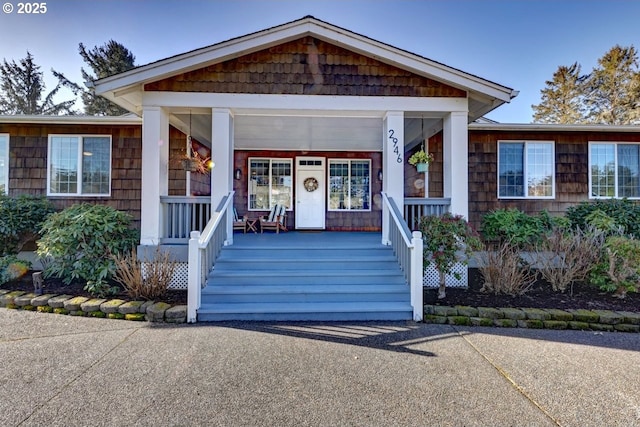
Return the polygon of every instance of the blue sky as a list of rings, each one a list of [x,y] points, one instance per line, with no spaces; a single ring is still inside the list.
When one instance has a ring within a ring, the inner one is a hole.
[[[0,57],[9,60],[24,58],[28,49],[44,72],[49,90],[55,85],[49,69],[61,71],[74,81],[81,82],[80,69],[84,64],[77,52],[80,41],[88,47],[105,44],[110,38],[120,42],[133,52],[139,65],[291,21],[309,15],[520,91],[516,99],[487,116],[503,123],[530,123],[532,118],[531,104],[539,103],[541,90],[559,66],[579,62],[588,73],[603,54],[616,44],[640,47],[640,1],[632,0],[515,0],[489,1],[475,0],[226,0],[47,0],[45,14],[17,14],[17,0],[0,0],[4,7],[9,2],[14,10],[9,14],[0,12]]]

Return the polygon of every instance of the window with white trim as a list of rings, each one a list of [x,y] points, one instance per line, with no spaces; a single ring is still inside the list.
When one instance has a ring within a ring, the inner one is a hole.
[[[102,135],[90,136],[66,135],[50,135],[48,151],[48,195],[106,196],[110,195],[111,171],[111,137]]]
[[[8,194],[8,185],[9,151],[9,134],[0,134],[0,194]]]
[[[370,185],[371,167],[371,160],[350,160],[334,159],[329,161],[329,203],[328,210],[332,211],[353,210],[367,211],[371,210],[371,189]]]
[[[555,198],[555,164],[554,141],[498,141],[498,198]]]
[[[293,185],[292,187],[292,159],[270,158],[249,158],[249,186],[248,190],[249,200],[249,210],[269,210],[276,204],[284,205],[289,211],[292,206]]]
[[[591,198],[640,198],[640,144],[608,142],[589,142],[589,160],[590,164],[589,181]]]

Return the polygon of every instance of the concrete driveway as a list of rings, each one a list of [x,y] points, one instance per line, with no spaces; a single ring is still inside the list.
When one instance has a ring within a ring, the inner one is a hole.
[[[83,318],[0,309],[0,426],[344,426],[625,426],[640,425],[640,334],[488,328],[467,328],[409,323],[234,323],[173,326],[102,319]]]

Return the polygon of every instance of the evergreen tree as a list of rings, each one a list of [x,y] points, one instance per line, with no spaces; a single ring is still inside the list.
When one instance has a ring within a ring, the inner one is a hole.
[[[637,50],[633,47],[623,47],[616,45],[601,57],[586,83],[585,100],[585,106],[587,110],[588,121],[592,123],[616,125],[640,123],[640,74],[638,68],[638,61]]]
[[[46,87],[39,66],[35,64],[33,56],[27,51],[27,56],[17,63],[14,61],[8,62],[5,58],[0,66],[0,114],[21,114],[44,115],[74,114],[73,108],[75,100],[64,101],[56,104],[53,99],[61,87],[60,83],[42,99]]]
[[[83,43],[79,43],[79,52],[84,61],[90,68],[90,70],[81,69],[82,76],[85,82],[90,82],[126,71],[135,67],[134,63],[135,58],[131,52],[121,44],[113,40],[109,40],[105,45],[88,50]],[[128,111],[111,102],[105,98],[95,95],[92,90],[71,81],[66,78],[63,74],[54,71],[54,73],[62,84],[71,89],[76,94],[80,93],[84,106],[85,113],[91,115],[105,115],[114,116],[128,113]]]
[[[557,71],[553,74],[553,79],[546,81],[546,88],[541,90],[541,103],[537,105],[531,105],[534,112],[533,119],[534,123],[548,123],[569,124],[580,123],[585,121],[583,106],[584,83],[588,76],[581,75],[581,66],[576,62],[570,66],[560,66]]]

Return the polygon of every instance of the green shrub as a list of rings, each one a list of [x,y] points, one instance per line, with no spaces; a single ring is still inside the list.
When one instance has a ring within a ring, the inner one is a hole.
[[[446,213],[441,216],[433,215],[423,216],[420,220],[419,228],[423,235],[423,258],[425,267],[433,263],[439,274],[439,284],[438,299],[446,296],[445,285],[446,274],[451,274],[454,266],[457,262],[466,263],[472,252],[481,248],[481,242],[477,234],[462,216]],[[453,273],[455,277],[459,279],[459,273]]]
[[[0,285],[23,276],[31,267],[31,264],[27,261],[22,260],[18,259],[15,255],[8,255],[0,257]]]
[[[68,208],[58,213],[52,214],[44,223],[41,231],[42,237],[38,242],[38,255],[48,260],[44,273],[45,277],[58,277],[68,284],[74,280],[83,280],[87,282],[85,289],[95,295],[102,296],[113,292],[113,288],[108,283],[115,270],[114,255],[130,252],[137,242],[137,231],[130,229],[131,216],[125,213],[104,205],[79,204]]]
[[[640,205],[626,199],[607,199],[605,200],[598,200],[580,203],[567,209],[566,217],[571,221],[572,226],[584,229],[589,225],[593,225],[604,231],[609,231],[611,235],[617,233],[620,228],[623,234],[631,235],[636,238],[640,238]]]
[[[0,255],[16,254],[20,252],[25,244],[31,241],[35,241],[39,230],[43,222],[54,210],[53,205],[46,198],[23,195],[15,197],[9,197],[0,193],[0,241],[3,242],[0,246]]]
[[[543,235],[551,231],[554,225],[563,225],[564,222],[562,218],[552,218],[546,211],[542,211],[539,215],[530,215],[514,208],[504,209],[495,210],[485,215],[482,220],[481,231],[486,241],[496,243],[500,245],[507,242],[520,249],[528,249],[538,243]]]
[[[601,289],[610,292],[615,292],[617,296],[623,298],[628,291],[637,292],[640,278],[640,240],[619,235],[607,237],[604,247],[604,260],[595,267],[591,275],[591,282],[596,285]]]

